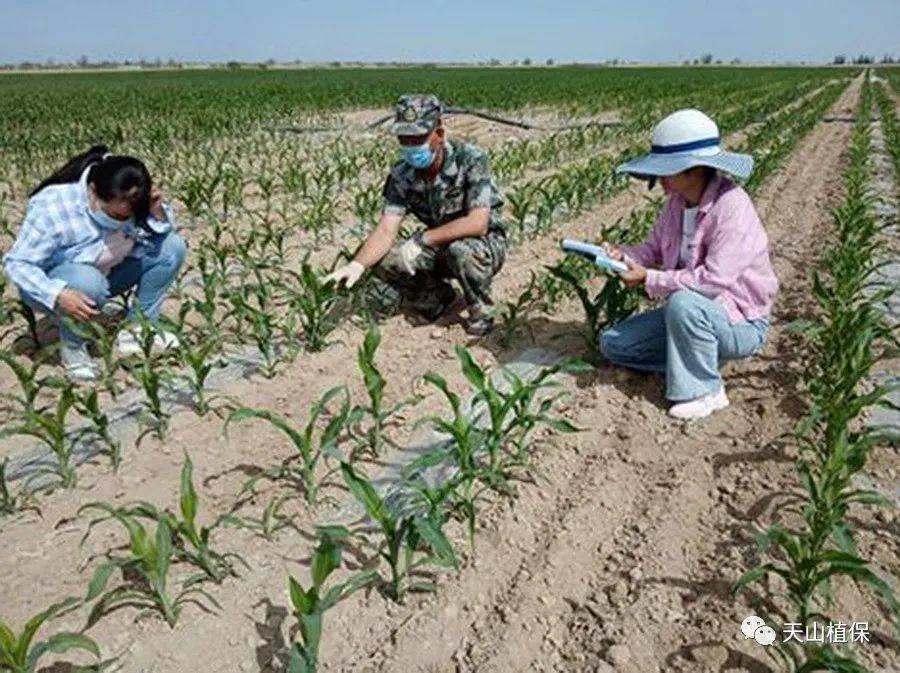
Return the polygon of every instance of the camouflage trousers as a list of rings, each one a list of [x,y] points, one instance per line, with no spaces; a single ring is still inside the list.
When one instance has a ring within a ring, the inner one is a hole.
[[[492,315],[493,305],[490,293],[492,279],[502,267],[506,257],[508,245],[504,231],[491,229],[485,236],[460,239],[438,249],[423,247],[423,253],[416,259],[414,276],[407,273],[400,260],[399,250],[404,241],[398,241],[375,268],[368,292],[367,303],[378,314],[383,316],[395,313],[403,306],[407,306],[430,320],[436,319],[456,297],[449,280],[456,279],[462,287],[471,320]]]

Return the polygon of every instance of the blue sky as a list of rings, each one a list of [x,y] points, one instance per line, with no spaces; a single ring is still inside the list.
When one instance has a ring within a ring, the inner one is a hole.
[[[0,62],[93,59],[169,59],[211,61],[236,60],[404,60],[467,61],[522,58],[592,61],[616,58],[645,61],[679,60],[709,53],[726,60],[829,60],[836,53],[900,56],[900,0],[742,0],[543,1],[539,0],[342,0],[0,0]]]

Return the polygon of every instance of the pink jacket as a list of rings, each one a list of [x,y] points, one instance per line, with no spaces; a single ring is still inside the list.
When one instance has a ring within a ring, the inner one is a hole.
[[[675,195],[669,197],[653,229],[644,244],[621,247],[627,261],[636,262],[647,268],[646,289],[650,297],[663,298],[680,289],[692,290],[721,303],[731,324],[757,318],[768,318],[778,289],[778,281],[771,264],[767,236],[748,194],[740,186],[719,175],[708,184],[699,203],[691,260],[683,269],[677,269],[682,231],[682,215],[685,203],[681,196]],[[662,270],[649,268],[660,265]]]

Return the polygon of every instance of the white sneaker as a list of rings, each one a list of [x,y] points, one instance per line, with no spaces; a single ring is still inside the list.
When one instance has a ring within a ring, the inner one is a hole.
[[[95,364],[88,353],[86,343],[79,346],[74,346],[63,344],[60,349],[60,358],[65,371],[65,375],[70,381],[77,382],[88,382],[97,380],[98,376],[97,368]]]
[[[142,353],[142,348],[138,335],[130,329],[121,329],[117,335],[116,346],[120,355],[124,357],[128,357]],[[171,333],[163,332],[158,332],[154,335],[153,344],[154,349],[163,351],[178,347],[180,343],[177,337]]]
[[[705,395],[695,399],[675,404],[670,408],[668,412],[670,416],[681,419],[693,419],[706,417],[713,412],[725,408],[730,404],[725,392],[724,386],[721,386],[719,390],[715,393]]]

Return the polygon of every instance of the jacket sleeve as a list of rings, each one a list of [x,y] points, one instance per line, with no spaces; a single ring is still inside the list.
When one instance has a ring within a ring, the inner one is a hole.
[[[647,293],[652,297],[664,297],[672,292],[682,289],[692,290],[712,299],[734,285],[736,280],[752,262],[760,240],[765,240],[765,233],[749,197],[734,198],[723,204],[722,212],[718,214],[714,229],[710,233],[704,256],[694,269],[653,270],[648,268],[646,282]]]
[[[624,255],[626,262],[632,263],[636,262],[645,267],[652,267],[662,263],[662,250],[661,246],[662,232],[669,216],[669,206],[668,201],[661,211],[653,228],[644,242],[637,245],[619,247]]]
[[[57,297],[67,284],[63,280],[49,278],[42,267],[60,246],[60,236],[51,220],[40,211],[30,209],[26,216],[19,233],[12,247],[4,258],[4,266],[7,276],[25,293],[29,295],[51,310],[55,308]]]

